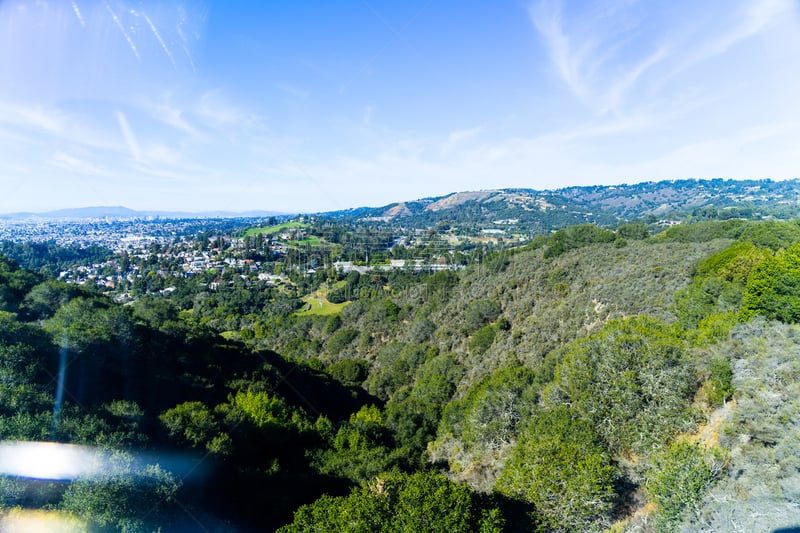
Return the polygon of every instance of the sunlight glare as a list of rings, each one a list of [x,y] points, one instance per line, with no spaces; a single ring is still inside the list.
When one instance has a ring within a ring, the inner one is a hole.
[[[48,442],[2,442],[0,446],[0,475],[18,476],[27,478],[57,480],[70,480],[79,477],[97,473],[100,467],[95,454],[88,448],[76,445]]]

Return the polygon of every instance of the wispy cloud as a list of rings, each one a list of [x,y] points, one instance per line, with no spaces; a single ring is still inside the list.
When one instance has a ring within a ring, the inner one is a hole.
[[[751,39],[769,30],[771,26],[796,9],[791,0],[758,0],[745,5],[732,2],[729,9],[731,18],[727,24],[716,31],[710,31],[692,39],[686,38],[675,45],[680,45],[682,53],[658,81],[658,85],[662,86],[680,74],[702,63],[729,52],[732,48],[746,40]]]
[[[48,105],[31,104],[17,101],[8,101],[4,102],[0,100],[0,125],[6,125],[11,127],[15,130],[17,140],[32,145],[46,145],[54,141],[99,150],[118,150],[121,146],[110,138],[107,131],[88,117],[81,114],[68,111],[56,106]]]
[[[141,160],[142,156],[140,145],[124,113],[120,111],[116,111],[115,114],[120,129],[131,156],[135,160]]]
[[[529,12],[533,25],[543,42],[549,61],[562,83],[589,111],[598,115],[627,112],[647,100],[651,101],[663,95],[652,92],[674,90],[665,84],[690,68],[724,54],[740,43],[768,31],[772,24],[796,7],[791,0],[758,0],[746,3],[736,0],[703,4],[681,5],[684,10],[694,12],[695,16],[672,21],[668,15],[669,11],[652,5],[646,15],[641,13],[637,2],[621,2],[599,5],[594,2],[579,5],[558,0],[539,0],[530,5]]]
[[[289,83],[276,83],[275,87],[292,99],[300,101],[305,101],[309,99],[312,93],[308,90]]]
[[[139,101],[137,105],[152,118],[194,138],[199,138],[203,136],[202,132],[190,122],[190,113],[187,108],[177,105],[173,102],[174,98],[170,95],[166,95],[156,100]]]
[[[59,110],[39,105],[22,105],[15,103],[7,103],[0,102],[0,123],[5,123],[18,126],[29,129],[38,130],[42,132],[59,134],[64,132],[67,128],[68,116]]]
[[[76,174],[91,176],[101,176],[106,177],[113,174],[93,163],[58,150],[51,158],[49,162],[50,165]]]
[[[719,35],[711,38],[698,52],[695,57],[697,61],[720,54],[724,53],[739,42],[752,37],[768,29],[769,25],[782,15],[792,10],[794,5],[793,0],[756,0],[743,8],[733,26],[728,28]]]
[[[481,127],[475,127],[475,128],[455,130],[450,133],[447,138],[440,151],[440,157],[446,157],[461,144],[468,140],[476,137],[481,133],[482,129]]]
[[[669,46],[665,44],[651,45],[632,51],[633,46],[642,47],[641,41],[632,46],[630,38],[631,24],[636,24],[635,17],[625,16],[625,3],[584,14],[566,13],[565,9],[567,5],[557,0],[543,0],[531,5],[529,12],[534,26],[541,37],[555,71],[571,93],[594,112],[600,114],[618,111],[624,107],[627,94],[645,73],[669,57]]]
[[[259,126],[261,122],[258,116],[254,113],[245,111],[225,97],[224,92],[220,89],[216,89],[205,92],[199,99],[193,109],[193,113],[199,118],[217,127],[235,126],[238,127],[255,127]]]

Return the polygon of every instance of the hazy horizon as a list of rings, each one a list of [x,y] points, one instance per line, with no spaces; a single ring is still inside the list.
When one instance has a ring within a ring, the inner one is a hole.
[[[511,188],[553,189],[573,185],[611,185],[687,178],[784,179],[798,178],[796,148],[800,142],[800,110],[795,102],[800,83],[800,11],[792,0],[647,3],[635,2],[435,2],[420,0],[402,3],[250,4],[187,0],[169,3],[121,0],[59,2],[10,0],[0,4],[0,139],[0,178],[4,184],[0,213],[37,212],[88,206],[119,206],[148,211],[249,211],[322,212],[437,196],[468,190]]]

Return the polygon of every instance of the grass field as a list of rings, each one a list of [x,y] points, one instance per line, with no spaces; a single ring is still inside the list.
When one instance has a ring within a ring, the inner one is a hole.
[[[246,231],[244,235],[246,237],[253,237],[260,234],[272,235],[290,229],[305,228],[309,226],[308,224],[300,222],[292,221],[272,226],[259,228],[251,228]]]
[[[315,315],[326,316],[337,314],[351,302],[345,302],[338,304],[333,304],[326,299],[327,290],[320,290],[306,296],[301,299],[307,304],[302,310],[297,312],[296,315],[301,316]]]
[[[313,247],[314,246],[319,246],[326,243],[320,238],[315,236],[310,236],[300,240],[295,240],[289,241],[291,246],[304,246],[308,245]]]

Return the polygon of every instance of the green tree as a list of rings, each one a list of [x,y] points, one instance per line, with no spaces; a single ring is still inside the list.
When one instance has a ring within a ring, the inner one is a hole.
[[[167,430],[170,436],[195,447],[209,443],[219,430],[219,423],[214,414],[206,405],[199,401],[182,403],[166,411],[158,417]]]
[[[681,441],[675,443],[654,457],[653,464],[647,475],[645,485],[648,495],[658,506],[656,513],[656,530],[674,530],[686,515],[693,515],[699,510],[706,492],[719,473],[718,464],[719,456],[705,450],[698,444]]]
[[[800,321],[800,244],[795,244],[784,250],[780,250],[773,256],[765,257],[761,262],[754,266],[748,277],[744,292],[742,308],[740,312],[740,319],[747,320],[758,315],[788,323],[794,323]]]
[[[500,449],[512,443],[517,437],[519,423],[530,415],[531,410],[536,403],[539,387],[537,383],[537,372],[525,367],[517,366],[499,369],[476,384],[462,397],[451,401],[444,410],[438,432],[440,436],[451,435],[459,440],[467,450],[475,452]]]
[[[775,251],[789,246],[800,241],[800,226],[795,222],[771,221],[759,221],[759,222],[748,225],[740,235],[738,240],[751,242],[757,246],[769,248]]]
[[[482,354],[494,343],[498,328],[495,324],[489,324],[484,326],[475,332],[470,339],[468,346],[471,353],[478,354]]]
[[[526,426],[517,442],[497,484],[498,489],[509,496],[521,498],[533,504],[543,529],[557,531],[586,531],[609,524],[609,515],[616,495],[613,489],[614,471],[609,456],[589,423],[579,418],[568,407],[559,406],[539,411]]]
[[[53,280],[47,280],[33,287],[24,298],[22,304],[21,308],[29,318],[38,319],[46,319],[52,317],[61,306],[70,300],[79,296],[87,297],[91,296],[90,292],[78,286]]]
[[[490,300],[476,300],[469,303],[466,308],[463,315],[463,331],[467,334],[474,332],[497,318],[501,314],[502,310],[498,302]]]
[[[181,484],[171,473],[163,469],[158,465],[135,466],[130,455],[117,451],[108,460],[108,468],[99,477],[76,480],[67,487],[60,504],[60,508],[85,520],[92,531],[121,531],[133,533],[150,531],[169,526],[171,522],[170,511],[173,504],[175,495]]]
[[[430,472],[420,472],[413,474],[395,474],[379,477],[367,486],[355,488],[348,496],[342,497],[323,496],[314,503],[302,506],[295,512],[293,522],[279,529],[279,533],[334,532],[370,533],[378,531],[388,533],[420,532],[433,533],[498,533],[503,530],[505,520],[498,509],[485,504],[466,487],[449,481],[441,475]]]
[[[377,407],[372,405],[364,407],[351,415],[349,421],[342,423],[330,439],[330,448],[312,454],[312,464],[320,473],[344,477],[361,484],[367,483],[379,474],[394,469],[398,459],[397,454],[393,452],[393,442],[390,431],[386,426],[383,415]],[[322,430],[323,435],[329,432]]]
[[[646,454],[653,444],[661,443],[675,433],[692,428],[695,420],[690,411],[690,403],[697,386],[697,378],[684,351],[683,343],[667,325],[655,318],[635,317],[628,319],[609,322],[600,332],[574,342],[565,348],[562,359],[556,367],[554,381],[545,392],[547,403],[569,405],[582,417],[590,421],[613,452],[628,451]]]

